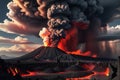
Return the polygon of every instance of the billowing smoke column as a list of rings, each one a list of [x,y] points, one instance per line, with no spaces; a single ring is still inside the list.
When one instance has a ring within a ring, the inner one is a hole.
[[[73,51],[77,50],[78,44],[83,40],[87,42],[88,37],[92,37],[94,38],[90,39],[92,38],[88,39],[91,40],[94,39],[95,35],[92,36],[93,33],[94,35],[97,28],[96,27],[97,23],[99,23],[99,21],[97,17],[99,15],[103,12],[103,8],[100,4],[98,0],[12,0],[14,1],[10,2],[8,6],[10,11],[7,15],[13,21],[6,21],[6,26],[9,24],[12,28],[9,29],[9,31],[26,34],[33,34],[38,36],[38,32],[39,34],[45,43],[43,43],[47,46],[51,46],[52,47],[57,46],[63,50],[68,51]],[[22,31],[21,33],[19,29],[23,30]],[[87,36],[87,38],[85,37],[83,36]],[[87,44],[88,46],[89,48],[89,44]],[[39,30],[43,29],[42,30],[42,31]],[[94,24],[95,22],[95,26]]]
[[[79,33],[79,30],[87,30],[90,22],[90,19],[94,16],[96,16],[102,13],[103,12],[103,8],[100,6],[98,1],[96,0],[63,0],[37,0],[38,4],[39,4],[39,8],[38,8],[40,15],[41,16],[48,19],[47,26],[48,24],[48,29],[47,29],[50,33],[51,34],[46,36],[49,36],[49,45],[55,46],[58,45],[58,47],[66,51],[71,51],[76,50],[77,46],[79,42],[78,37]],[[42,30],[40,33],[41,34]],[[59,46],[58,44],[59,42]]]

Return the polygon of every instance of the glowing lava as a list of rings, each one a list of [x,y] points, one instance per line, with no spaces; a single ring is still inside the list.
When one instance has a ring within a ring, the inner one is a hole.
[[[78,37],[78,35],[79,37],[78,30],[82,29],[80,30],[84,30],[88,28],[88,24],[87,23],[77,22],[72,22],[72,28],[66,31],[66,35],[67,34],[65,38],[66,39],[61,39],[58,45],[58,49],[59,48],[64,51],[67,52],[71,52],[75,51],[75,53],[78,49],[79,40]]]
[[[107,69],[103,72],[94,72],[94,75],[102,75],[109,76],[110,70],[109,68],[105,68]]]
[[[71,52],[77,50],[78,40],[78,31],[77,27],[73,27],[67,31],[66,32],[67,35],[66,35],[65,39],[61,39],[58,45],[58,49],[59,48],[64,51],[67,52]]]
[[[105,68],[107,69],[103,72],[93,72],[95,73],[84,77],[76,78],[68,78],[65,80],[91,80],[92,77],[98,75],[98,76],[102,75],[108,77],[109,76],[109,72],[110,72],[109,68]]]

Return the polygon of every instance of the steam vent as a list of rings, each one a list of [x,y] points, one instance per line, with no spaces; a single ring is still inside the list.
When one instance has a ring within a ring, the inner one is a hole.
[[[104,12],[107,7],[103,4],[103,0],[12,0],[8,5],[9,12],[7,14],[8,18],[12,21],[6,21],[2,24],[5,24],[11,26],[10,31],[11,32],[19,34],[32,35],[39,37],[43,40],[44,45],[23,56],[10,59],[0,59],[0,80],[120,80],[119,76],[120,74],[120,58],[116,59],[112,57],[112,55],[108,53],[104,56],[100,53],[102,53],[101,48],[102,45],[100,45],[99,41],[106,41],[112,39],[110,38],[103,38],[105,37],[100,35],[104,33],[107,33],[106,25],[108,20],[103,19],[108,17],[103,17]],[[105,24],[104,22],[103,24],[103,20],[105,20]],[[118,38],[119,37],[115,37],[114,39]],[[81,50],[81,46],[82,44],[82,48]]]

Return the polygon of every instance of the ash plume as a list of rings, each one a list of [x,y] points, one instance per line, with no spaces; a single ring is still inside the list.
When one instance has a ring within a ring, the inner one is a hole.
[[[77,17],[76,15],[77,14],[73,12],[75,11],[71,9],[74,7],[75,7],[79,9],[80,9],[81,14],[78,14],[79,17],[80,15],[80,20],[84,21],[84,17],[86,21],[87,17],[84,13],[87,11],[90,6],[97,6],[97,3],[93,3],[87,0],[88,1],[83,0],[77,1],[79,0],[67,0],[63,1],[49,0],[14,0],[12,1],[8,4],[9,13],[7,13],[7,16],[12,20],[9,22],[5,22],[4,24],[9,27],[9,25],[14,24],[11,26],[14,26],[20,28],[19,30],[21,30],[19,31],[15,30],[9,28],[8,30],[11,32],[13,32],[23,34],[29,34],[38,35],[39,31],[42,27],[48,27],[47,22],[49,23],[49,19],[51,22],[51,19],[55,19],[57,18],[63,20],[63,24],[61,23],[60,25],[59,22],[55,22],[59,24],[59,27],[60,26],[67,25],[63,27],[66,29],[66,28],[70,28],[70,21],[74,19],[73,18],[72,16]],[[20,32],[20,31],[25,30],[26,30],[29,29],[28,33],[26,33]],[[88,13],[93,13],[97,11],[97,9],[96,7],[96,11],[92,12],[92,11]],[[3,25],[2,22],[0,25]],[[22,28],[19,27],[22,26]],[[67,22],[66,20],[67,18]],[[30,29],[31,28],[33,29]],[[59,29],[60,31],[60,28]]]
[[[48,29],[51,33],[51,35],[49,36],[51,40],[51,44],[55,44],[53,43],[59,44],[57,43],[61,40],[59,39],[66,38],[64,37],[68,34],[66,34],[66,31],[72,27],[72,25],[71,25],[73,21],[78,22],[82,22],[88,24],[89,22],[89,18],[93,15],[97,15],[102,13],[100,13],[101,12],[103,11],[103,8],[99,8],[102,6],[100,6],[98,1],[94,0],[95,1],[91,1],[79,0],[81,1],[76,0],[72,1],[74,0],[57,1],[53,0],[49,1],[47,0],[41,1],[43,0],[38,0],[38,2],[40,6],[38,9],[39,9],[40,14],[43,18],[47,18],[48,20]],[[85,4],[80,4],[83,3]],[[53,3],[55,4],[52,4]],[[100,12],[99,11],[98,13],[99,10]]]

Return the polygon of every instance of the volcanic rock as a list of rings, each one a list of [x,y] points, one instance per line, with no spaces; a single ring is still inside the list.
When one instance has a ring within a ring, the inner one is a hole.
[[[72,61],[70,60],[74,61],[77,60],[73,57],[71,56],[73,55],[69,55],[60,49],[56,47],[43,47],[43,48],[39,54],[37,55],[36,55],[35,59],[38,60],[56,60],[54,61],[58,60],[57,61],[65,60]]]
[[[26,63],[24,62],[45,62],[45,61],[49,62],[54,61],[52,62],[56,61],[58,63],[63,62],[61,61],[66,62],[64,61],[71,62],[78,62],[79,61],[90,62],[103,61],[101,62],[106,61],[117,61],[115,59],[111,59],[101,58],[94,58],[86,56],[79,56],[81,55],[77,56],[79,55],[68,54],[60,49],[56,47],[47,47],[43,46],[27,54],[20,57],[15,58],[11,59],[7,59],[4,61],[9,62],[20,62],[18,63],[22,62]]]
[[[11,59],[7,59],[7,61],[58,61],[58,62],[62,60],[73,61],[78,60],[73,57],[73,56],[66,53],[60,49],[56,47],[45,47],[43,46],[35,50],[30,53],[27,54],[20,57],[15,58]]]
[[[52,73],[57,72],[55,70],[51,68],[48,68],[46,69],[42,72],[48,73]]]
[[[67,68],[65,71],[86,71],[86,69],[77,64],[76,64],[74,65],[73,65]]]

